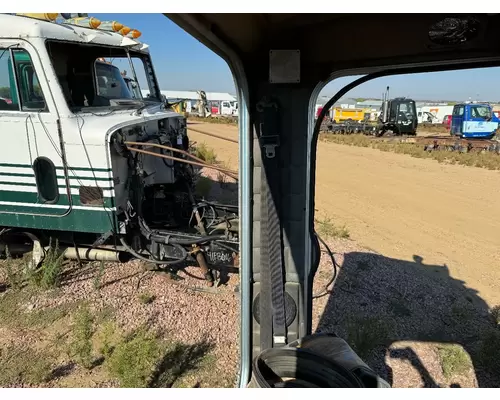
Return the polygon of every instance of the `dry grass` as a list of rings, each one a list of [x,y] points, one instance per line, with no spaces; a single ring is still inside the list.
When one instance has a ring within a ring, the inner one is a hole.
[[[187,114],[187,117],[188,121],[193,121],[206,123],[237,125],[238,123],[238,118],[234,118],[221,116],[213,116],[205,118],[197,117],[199,116],[191,115]]]
[[[359,134],[347,135],[320,134],[320,140],[339,144],[377,149],[383,151],[409,155],[413,157],[420,158],[434,159],[440,163],[456,164],[493,170],[500,170],[500,156],[492,152],[478,153],[473,152],[467,153],[462,153],[455,151],[452,152],[444,150],[440,150],[426,151],[423,146],[411,143],[387,142],[374,140],[368,136]]]
[[[190,292],[168,284],[157,274],[148,274],[146,279],[139,264],[123,264],[120,268],[104,268],[96,262],[79,267],[75,264],[65,264],[57,288],[47,292],[37,286],[23,283],[18,289],[5,285],[8,276],[3,259],[0,263],[0,330],[0,386],[9,387],[186,387],[203,386],[214,387],[233,386],[237,352],[233,349],[228,350],[237,340],[225,327],[230,319],[230,326],[237,330],[236,318],[227,315],[234,312],[226,309],[224,316],[217,316],[221,301],[234,298],[232,290],[213,298]],[[225,329],[223,337],[217,339],[213,334],[213,325],[217,331]],[[201,328],[199,315],[209,312],[210,318],[204,318]],[[137,283],[130,280],[140,275],[141,289]],[[219,347],[218,340],[224,340],[224,352]],[[187,277],[192,285],[199,281]],[[203,311],[195,310],[198,303]],[[180,302],[185,307],[176,307]]]
[[[350,236],[349,232],[345,225],[341,226],[337,226],[330,217],[326,217],[322,219],[315,221],[315,229],[318,234],[324,239],[331,238],[335,238],[348,239]]]
[[[11,345],[0,349],[0,387],[15,386],[26,384],[31,385],[39,385],[46,382],[50,379],[53,364],[55,361],[53,354],[47,350],[39,350],[29,347]]]
[[[463,348],[463,347],[457,344],[440,344],[437,348],[438,353],[442,369],[443,374],[445,378],[449,379],[458,375],[466,373],[472,366],[470,358],[466,351]]]
[[[196,156],[201,159],[210,164],[214,164],[217,162],[217,158],[214,149],[208,147],[205,143],[201,143],[194,146],[194,150],[195,156]]]

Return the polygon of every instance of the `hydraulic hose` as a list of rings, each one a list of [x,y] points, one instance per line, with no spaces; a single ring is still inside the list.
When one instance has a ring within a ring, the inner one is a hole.
[[[180,259],[172,261],[163,261],[152,259],[151,259],[144,257],[136,252],[128,245],[123,237],[120,237],[120,241],[127,251],[135,257],[144,261],[149,262],[156,264],[163,265],[175,265],[184,262],[187,258],[188,254],[186,250],[179,245],[174,245],[177,249],[181,250],[184,256]]]

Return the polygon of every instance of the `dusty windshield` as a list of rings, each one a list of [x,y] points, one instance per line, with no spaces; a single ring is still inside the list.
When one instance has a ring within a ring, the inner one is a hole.
[[[130,60],[125,49],[75,43],[48,41],[47,46],[52,63],[61,87],[69,107],[76,112],[82,110],[96,108],[102,109],[109,108],[140,108],[148,103],[155,102],[154,97],[147,100],[137,96],[140,91],[140,85],[149,89],[150,77],[146,72],[142,54],[130,52]],[[136,87],[132,89],[123,77],[137,78]]]

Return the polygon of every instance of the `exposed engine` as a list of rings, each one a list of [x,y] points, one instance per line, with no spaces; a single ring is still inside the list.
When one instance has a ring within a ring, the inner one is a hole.
[[[234,267],[238,265],[238,206],[226,205],[200,198],[195,195],[195,186],[201,169],[209,165],[195,157],[190,151],[190,147],[185,127],[179,119],[168,119],[159,122],[158,131],[148,134],[146,127],[132,129],[127,132],[120,131],[115,134],[112,140],[113,173],[118,177],[123,176],[126,167],[127,176],[124,182],[116,192],[117,205],[120,209],[119,220],[121,233],[125,233],[121,240],[126,249],[138,258],[147,259],[161,269],[168,268],[171,272],[186,265],[196,265],[200,266],[208,283],[214,281],[212,269]]]

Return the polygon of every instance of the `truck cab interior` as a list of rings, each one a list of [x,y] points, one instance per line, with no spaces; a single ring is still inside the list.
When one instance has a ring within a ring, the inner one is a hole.
[[[319,244],[314,232],[314,209],[316,145],[321,121],[332,104],[353,87],[372,79],[388,75],[500,66],[500,14],[469,15],[413,14],[392,15],[334,14],[164,14],[170,19],[227,61],[237,85],[239,108],[240,215],[242,227],[241,244],[241,356],[240,387],[247,387],[252,371],[252,361],[261,351],[292,342],[311,333],[312,283],[319,261]],[[345,87],[325,105],[316,123],[314,114],[316,100],[322,88],[333,79],[348,75],[364,75],[359,79]],[[390,26],[391,35],[376,46],[364,46],[362,38]],[[348,31],[351,40],[336,42],[335,51],[326,51],[333,38],[340,38]],[[355,23],[356,30],[349,29]]]

